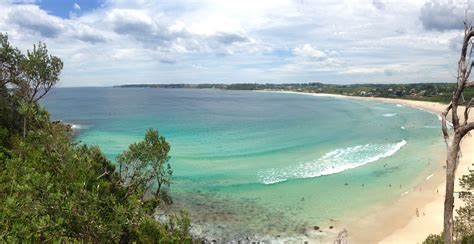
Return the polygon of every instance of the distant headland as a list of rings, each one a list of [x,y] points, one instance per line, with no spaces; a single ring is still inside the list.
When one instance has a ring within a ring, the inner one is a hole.
[[[200,89],[244,90],[265,90],[286,91],[333,94],[351,96],[397,98],[447,103],[448,102],[456,85],[455,83],[421,83],[399,84],[350,84],[346,85],[326,84],[315,82],[313,83],[287,83],[283,84],[261,83],[252,83],[216,84],[211,83],[203,84],[130,84],[114,86],[120,88],[177,88]],[[474,97],[474,91],[468,89],[465,93],[466,102],[470,100],[468,98]]]

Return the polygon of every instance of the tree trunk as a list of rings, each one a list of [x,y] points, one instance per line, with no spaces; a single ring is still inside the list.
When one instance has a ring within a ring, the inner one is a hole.
[[[453,220],[454,198],[454,191],[455,173],[456,167],[458,163],[459,158],[458,157],[460,149],[460,137],[456,134],[453,139],[454,139],[452,144],[448,149],[448,154],[446,163],[446,188],[445,192],[444,215],[444,234],[445,244],[453,244]]]
[[[460,149],[460,143],[462,139],[469,131],[474,129],[474,122],[469,122],[469,109],[474,108],[473,100],[466,104],[463,93],[466,88],[474,88],[474,82],[471,78],[471,72],[474,66],[473,53],[474,55],[474,45],[472,41],[474,37],[474,26],[471,26],[471,22],[467,20],[468,13],[466,8],[466,18],[464,22],[464,38],[460,58],[458,64],[456,89],[454,92],[450,103],[442,114],[442,130],[445,141],[448,147],[446,166],[446,186],[444,208],[444,243],[448,244],[452,244],[454,240],[453,236],[454,230],[453,225],[454,195],[454,186],[456,169],[459,163]],[[451,120],[453,131],[453,137],[451,143],[446,117],[451,109]],[[463,124],[460,123],[458,112],[458,105],[465,104],[464,119]]]

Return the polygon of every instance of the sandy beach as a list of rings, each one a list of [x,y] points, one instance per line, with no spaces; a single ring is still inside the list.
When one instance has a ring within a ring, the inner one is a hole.
[[[417,186],[401,195],[395,202],[388,206],[375,207],[363,218],[358,220],[353,223],[341,223],[335,232],[345,229],[349,231],[349,243],[422,243],[429,234],[440,234],[443,228],[443,209],[445,190],[445,169],[446,151],[440,151],[439,155],[438,168],[433,172],[425,176],[423,182],[420,182]],[[393,103],[399,104],[416,108],[439,115],[440,115],[447,105],[439,103],[412,100],[368,97],[357,97],[328,94],[305,93],[303,94],[314,96],[328,96],[341,98]],[[461,144],[462,156],[456,174],[457,178],[456,180],[455,191],[461,190],[459,183],[459,178],[463,175],[468,174],[469,170],[474,168],[474,140],[472,135],[466,135]],[[455,197],[455,208],[460,206],[463,202]],[[473,121],[473,114],[471,110],[469,120]],[[284,93],[298,93],[296,92],[280,91]],[[460,118],[462,119],[461,113],[465,111],[463,108],[460,112]],[[441,126],[440,128],[440,138],[441,136]]]
[[[439,166],[437,170],[431,175],[426,176],[425,181],[421,183],[414,189],[398,199],[397,202],[390,206],[375,210],[364,219],[363,219],[352,228],[351,243],[422,243],[430,233],[439,234],[443,228],[443,209],[445,190],[445,171],[443,167],[445,163],[446,151],[440,152]],[[463,140],[461,145],[462,157],[456,173],[457,176],[455,188],[455,192],[461,190],[459,183],[459,177],[469,173],[469,169],[473,169],[474,157],[474,141],[472,135],[467,135]],[[439,115],[445,109],[446,105],[438,103],[398,99],[378,98],[355,98],[375,101],[396,103],[408,106],[419,108]],[[462,202],[456,198],[455,203],[455,208],[460,206]],[[419,216],[415,213],[418,208]],[[473,121],[472,116],[469,121]],[[470,115],[473,116],[471,111]]]

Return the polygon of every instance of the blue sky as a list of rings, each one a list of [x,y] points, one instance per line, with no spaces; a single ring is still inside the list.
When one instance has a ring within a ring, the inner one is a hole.
[[[44,41],[48,46],[51,53],[63,59],[65,65],[61,78],[60,86],[107,86],[119,84],[148,83],[211,83],[260,82],[264,83],[317,82],[345,84],[350,83],[398,83],[454,81],[460,42],[462,38],[462,23],[465,5],[464,1],[408,0],[393,1],[375,0],[352,1],[348,0],[244,0],[234,1],[208,0],[138,1],[116,0],[73,1],[59,0],[0,0],[0,32],[7,32],[12,43],[25,51],[38,41]]]
[[[71,18],[71,15],[79,16],[83,13],[89,12],[101,7],[104,3],[104,1],[98,0],[78,0],[74,1],[64,0],[42,0],[33,2],[46,12],[51,15],[57,16],[61,18]],[[19,2],[16,3],[21,3],[21,1]]]

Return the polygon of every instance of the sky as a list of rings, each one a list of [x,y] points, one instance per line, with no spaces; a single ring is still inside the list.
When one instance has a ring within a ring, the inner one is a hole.
[[[25,51],[40,41],[46,43],[51,54],[59,57],[65,62],[59,86],[107,86],[123,84],[154,83],[287,83],[318,82],[339,84],[370,83],[454,82],[462,38],[466,1],[416,0],[363,0],[359,1],[339,0],[171,0],[133,0],[0,0],[0,32],[7,33],[12,44]]]

